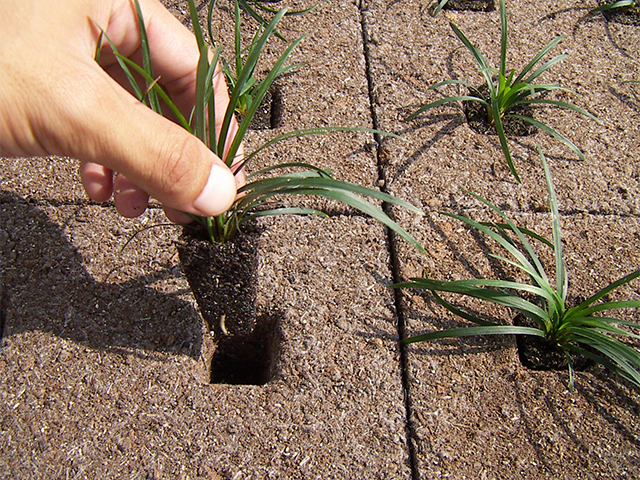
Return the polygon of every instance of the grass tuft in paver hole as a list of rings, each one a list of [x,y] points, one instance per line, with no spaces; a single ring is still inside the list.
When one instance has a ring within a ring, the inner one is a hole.
[[[637,0],[601,0],[600,6],[590,11],[590,13],[597,13],[601,12],[607,21],[628,25],[640,26],[640,2]]]
[[[496,10],[494,0],[439,0],[435,6],[432,15],[437,16],[440,11],[444,9],[448,10],[465,11],[473,11],[488,12]]]

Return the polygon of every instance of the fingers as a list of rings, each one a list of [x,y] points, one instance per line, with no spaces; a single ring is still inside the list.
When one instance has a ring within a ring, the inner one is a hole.
[[[113,172],[102,165],[90,162],[82,162],[80,168],[80,174],[83,185],[88,196],[93,200],[97,202],[105,202],[111,197],[113,189]]]
[[[94,140],[65,145],[69,149],[74,150],[74,156],[102,165],[112,170],[120,172],[131,182],[169,207],[197,215],[214,216],[221,214],[232,204],[236,194],[235,179],[230,170],[197,138],[172,122],[160,116],[138,102],[122,89],[110,87],[108,80],[104,79],[104,87],[99,94],[92,94],[81,111],[72,112],[65,119],[70,126],[67,130],[75,130],[82,138]],[[80,125],[75,122],[76,117],[86,119]]]
[[[114,58],[106,48],[102,60],[103,69],[92,59],[99,33],[96,24],[105,29],[123,55],[139,56],[140,38],[133,2],[129,0],[104,0],[100,1],[70,0],[62,5],[54,0],[5,0],[0,21],[0,82],[3,86],[0,95],[0,145],[4,154],[29,156],[53,154],[76,157],[82,161],[81,178],[91,199],[104,202],[115,191],[114,200],[119,211],[128,217],[145,209],[148,194],[155,197],[168,208],[203,216],[218,216],[231,205],[236,195],[236,179],[224,163],[193,135],[140,103],[106,72],[115,70]],[[187,115],[194,103],[196,68],[199,54],[194,36],[156,0],[141,0],[154,64],[163,86]],[[218,74],[216,92],[220,112],[215,116],[221,120],[229,98],[223,76]],[[113,179],[115,170],[123,175]]]
[[[149,201],[149,195],[144,192],[133,183],[128,180],[124,174],[117,174],[113,180],[113,196],[114,204],[118,212],[123,216],[129,218],[133,218],[142,214],[147,208]]]

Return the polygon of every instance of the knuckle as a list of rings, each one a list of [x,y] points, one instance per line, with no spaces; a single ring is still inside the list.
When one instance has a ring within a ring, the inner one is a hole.
[[[161,181],[160,188],[165,194],[178,199],[195,198],[197,194],[202,189],[205,178],[201,171],[204,163],[197,160],[203,155],[203,148],[201,142],[195,137],[180,131],[181,135],[168,135],[160,152],[161,156],[157,163],[157,167],[161,169],[160,176]]]

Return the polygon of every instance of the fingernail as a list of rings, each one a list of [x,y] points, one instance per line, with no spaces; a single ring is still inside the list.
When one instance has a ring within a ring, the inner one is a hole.
[[[236,184],[235,179],[231,171],[227,168],[214,163],[210,172],[209,178],[203,190],[197,199],[193,203],[194,208],[204,216],[216,216],[221,214],[227,210],[233,203],[236,197]]]

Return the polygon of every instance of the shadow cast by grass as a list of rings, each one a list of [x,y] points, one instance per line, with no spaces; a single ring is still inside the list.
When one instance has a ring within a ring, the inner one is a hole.
[[[540,424],[541,413],[539,408],[527,408],[529,404],[528,399],[532,394],[543,401],[544,409],[552,416],[553,422],[567,439],[582,452],[575,458],[588,459],[593,455],[592,446],[585,444],[576,433],[576,426],[563,409],[561,395],[550,395],[541,378],[532,373],[530,377],[535,384],[533,390],[530,385],[522,386],[520,380],[517,373],[512,376],[513,389],[526,436],[526,442],[534,449],[537,458],[551,476],[555,471],[548,453],[540,443],[541,434],[552,432]],[[640,412],[640,405],[637,400],[639,389],[605,369],[597,368],[591,370],[589,374],[593,381],[585,382],[576,395],[582,396],[605,422],[615,429],[629,446],[636,449],[640,448],[640,440],[636,432],[624,421],[624,412],[635,419]],[[587,472],[591,466],[585,459],[582,467]],[[567,373],[556,373],[563,376]]]
[[[620,101],[620,102],[625,104],[636,111],[636,112],[640,112],[640,94],[637,92],[640,92],[640,86],[636,85],[638,91],[633,91],[633,86],[629,85],[627,90],[631,93],[622,92],[617,90],[611,86],[608,87],[608,92]]]
[[[463,111],[458,114],[454,113],[450,114],[442,114],[426,117],[428,118],[421,117],[421,121],[413,122],[411,126],[397,133],[402,136],[428,126],[430,126],[446,122],[433,135],[409,155],[407,159],[397,166],[391,180],[394,181],[406,173],[408,169],[431,149],[436,144],[444,138],[451,135],[454,131],[465,123]],[[387,158],[391,155],[385,148],[384,143],[381,147],[381,153],[384,165],[391,162],[385,162],[383,158]]]

